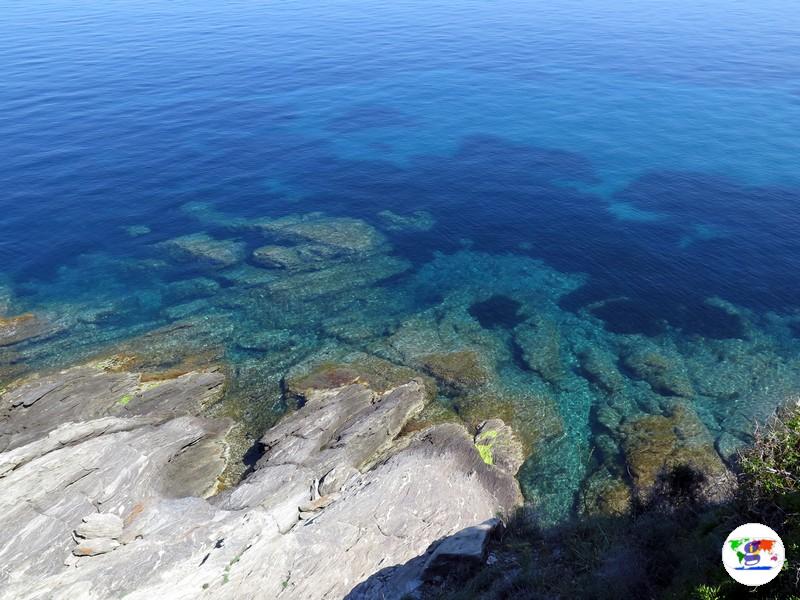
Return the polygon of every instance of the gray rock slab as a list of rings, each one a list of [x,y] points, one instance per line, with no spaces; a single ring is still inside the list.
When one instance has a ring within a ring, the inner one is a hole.
[[[75,530],[75,535],[88,540],[95,538],[108,538],[117,539],[121,537],[123,529],[123,521],[118,515],[111,513],[93,513],[84,517],[82,521]]]

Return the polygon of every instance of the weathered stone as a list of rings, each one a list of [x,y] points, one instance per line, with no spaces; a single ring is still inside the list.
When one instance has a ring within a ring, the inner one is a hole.
[[[457,573],[461,576],[467,576],[482,565],[485,561],[489,542],[497,530],[503,526],[499,518],[492,518],[471,527],[466,528],[447,538],[435,548],[425,565],[422,576],[424,580],[429,581],[450,576]]]
[[[119,516],[111,513],[92,513],[83,518],[82,522],[75,530],[75,535],[88,540],[96,538],[108,538],[117,539],[122,535],[123,527],[123,521]]]
[[[139,374],[127,372],[116,372],[92,366],[82,366],[20,382],[0,396],[0,417],[6,417],[0,424],[0,449],[12,449],[43,436],[66,421],[86,421],[107,416],[157,414],[163,420],[176,415],[197,413],[201,407],[214,401],[221,393],[224,376],[217,372],[194,372],[171,379],[166,379],[156,384],[144,385]]]
[[[81,541],[71,552],[76,556],[93,556],[107,553],[112,551],[120,546],[119,542],[110,538],[94,538]]]
[[[340,497],[340,493],[333,493],[319,497],[315,501],[308,502],[298,507],[301,513],[312,513],[323,509],[335,501]]]
[[[0,564],[14,564],[14,570],[0,570],[0,598],[24,599],[81,597],[90,600],[112,597],[142,598],[247,597],[334,600],[350,594],[354,598],[400,597],[419,584],[428,550],[451,535],[513,510],[523,500],[513,474],[481,460],[473,439],[460,424],[439,425],[396,440],[409,418],[425,404],[426,394],[422,382],[412,380],[379,393],[361,384],[306,391],[305,404],[262,438],[266,453],[243,483],[212,498],[178,497],[189,491],[181,480],[206,479],[193,492],[210,485],[214,469],[195,468],[209,456],[208,446],[227,426],[222,422],[185,416],[163,422],[158,407],[176,404],[164,393],[140,404],[151,411],[50,427],[40,438],[0,455],[0,464],[15,465],[0,472]],[[80,520],[97,510],[121,516],[124,525],[118,542],[110,537],[85,539],[75,548],[71,532],[87,525]],[[64,562],[67,555],[89,556],[105,552],[103,558]],[[492,424],[498,440],[510,434],[500,422]],[[49,401],[44,393],[28,406],[30,410]],[[461,537],[459,553],[475,547]],[[453,555],[446,545],[439,555]],[[184,388],[171,388],[179,397]],[[80,414],[80,402],[72,406]]]

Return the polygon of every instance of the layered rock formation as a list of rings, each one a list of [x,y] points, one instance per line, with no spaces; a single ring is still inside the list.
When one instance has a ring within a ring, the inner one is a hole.
[[[176,377],[144,382],[138,373],[111,370],[96,363],[16,383],[1,396],[0,469],[0,598],[38,598],[400,598],[459,558],[480,564],[489,534],[499,525],[495,515],[507,513],[522,502],[515,476],[524,456],[510,429],[500,420],[486,422],[475,438],[458,424],[442,424],[403,436],[403,427],[426,404],[425,382],[416,378],[377,392],[363,383],[348,382],[338,387],[309,386],[296,392],[302,406],[265,434],[257,444],[263,454],[240,484],[217,494],[217,483],[227,460],[229,421],[196,416],[222,392],[223,375],[212,370],[190,372]]]

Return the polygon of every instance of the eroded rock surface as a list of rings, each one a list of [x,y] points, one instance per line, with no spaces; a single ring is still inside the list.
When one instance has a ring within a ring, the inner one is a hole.
[[[35,315],[26,313],[27,314],[18,315],[11,317],[4,317],[0,313],[0,347],[9,346],[32,339],[41,337],[53,333],[56,328],[45,320]]]
[[[510,429],[498,420],[484,424],[482,441],[491,443],[497,464],[487,464],[476,448],[476,438],[458,424],[443,424],[401,436],[404,425],[425,406],[427,396],[423,380],[412,379],[379,391],[355,382],[332,388],[309,387],[300,392],[302,406],[261,437],[264,454],[241,484],[211,497],[226,462],[228,421],[191,416],[220,391],[222,376],[216,372],[191,372],[148,388],[137,373],[107,371],[87,365],[23,382],[1,396],[2,416],[0,468],[0,598],[286,598],[291,599],[400,598],[422,582],[426,565],[437,565],[466,548],[472,560],[480,560],[489,520],[513,510],[523,500],[514,475],[521,462],[521,450]],[[484,533],[476,536],[463,533],[437,553],[443,539],[476,528]]]

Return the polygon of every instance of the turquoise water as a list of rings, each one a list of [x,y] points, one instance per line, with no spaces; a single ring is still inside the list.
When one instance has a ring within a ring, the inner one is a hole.
[[[35,312],[51,324],[48,335],[0,349],[0,378],[7,382],[34,369],[59,367],[122,348],[153,351],[163,363],[222,360],[232,372],[229,396],[242,406],[251,437],[284,410],[281,380],[314,364],[378,357],[420,370],[431,353],[475,351],[487,377],[474,389],[441,389],[439,404],[466,417],[498,410],[526,432],[534,450],[521,475],[527,496],[547,521],[573,514],[591,477],[624,477],[624,436],[616,422],[671,412],[675,402],[687,403],[706,425],[709,441],[724,449],[746,441],[753,422],[800,391],[800,240],[800,42],[800,12],[791,2],[512,2],[227,2],[187,0],[103,3],[9,2],[0,21],[0,185],[0,314]],[[252,254],[266,245],[283,248],[279,267]],[[657,356],[659,373],[642,356]]]

